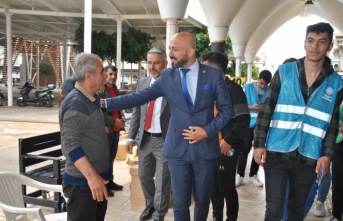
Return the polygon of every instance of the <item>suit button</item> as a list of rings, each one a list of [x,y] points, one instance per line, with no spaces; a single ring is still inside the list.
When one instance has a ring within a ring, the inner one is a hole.
[[[190,114],[191,117],[195,116],[193,115],[195,114]]]

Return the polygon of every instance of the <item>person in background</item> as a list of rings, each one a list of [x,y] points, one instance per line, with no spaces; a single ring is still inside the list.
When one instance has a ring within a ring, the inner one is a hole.
[[[141,183],[142,188],[147,204],[147,206],[140,216],[140,220],[149,220],[152,216],[155,221],[163,221],[168,211],[171,186],[170,176],[167,159],[163,156],[162,151],[170,119],[170,111],[168,103],[162,96],[157,99],[143,105],[134,108],[131,118],[126,147],[127,152],[132,154],[133,141],[139,131],[139,138],[138,142],[139,152],[139,160],[138,173]],[[166,68],[168,63],[166,53],[164,49],[155,47],[150,49],[147,55],[147,68],[150,76],[139,80],[137,87],[137,91],[141,90],[148,87],[152,84],[161,76],[162,70]]]
[[[282,219],[287,181],[289,180],[288,220],[297,221],[303,220],[305,204],[314,181],[319,171],[326,175],[334,152],[335,141],[337,134],[339,115],[339,106],[342,100],[342,92],[343,80],[332,68],[330,59],[326,55],[332,48],[333,29],[330,24],[321,22],[307,27],[304,45],[306,56],[296,61],[280,65],[270,84],[266,101],[258,115],[254,137],[254,159],[259,165],[264,166],[265,176],[266,206],[265,221]]]
[[[211,198],[213,213],[213,221],[223,221],[224,199],[226,202],[226,207],[227,221],[236,221],[238,217],[239,204],[237,191],[235,185],[235,178],[237,161],[239,152],[244,144],[243,140],[249,128],[250,119],[250,115],[245,94],[242,89],[242,87],[230,80],[225,74],[226,69],[228,65],[228,58],[225,54],[218,52],[210,52],[202,55],[201,58],[202,63],[221,69],[223,77],[225,81],[227,89],[232,100],[235,114],[221,131],[222,140],[221,138],[220,141],[221,156],[217,161],[217,167],[214,175],[213,188]]]
[[[249,83],[245,85],[244,89],[247,100],[251,118],[250,119],[249,131],[247,133],[244,140],[245,147],[241,151],[238,160],[236,180],[236,186],[240,186],[243,182],[249,152],[250,152],[252,144],[254,137],[254,130],[255,128],[257,115],[265,101],[268,89],[268,84],[270,83],[272,75],[270,71],[264,70],[260,72],[257,82]],[[257,178],[257,174],[259,169],[259,166],[252,157],[251,166],[250,164],[249,183],[250,183],[256,186],[262,187],[263,183]]]
[[[103,108],[105,125],[108,129],[108,144],[110,152],[109,159],[110,157],[110,166],[108,171],[109,177],[109,181],[107,185],[108,193],[109,196],[113,198],[114,194],[111,190],[122,190],[124,187],[114,182],[113,167],[114,160],[116,156],[118,148],[120,133],[121,128],[124,128],[125,124],[125,117],[122,111],[116,110],[109,112]],[[107,65],[104,69],[107,75],[106,82],[103,90],[98,93],[101,99],[107,98],[119,96],[119,92],[116,85],[117,75],[117,68],[112,65]]]
[[[342,219],[343,207],[343,178],[342,174],[343,168],[343,102],[340,107],[340,115],[338,133],[336,140],[336,144],[337,144],[332,163],[332,216],[329,221],[341,221]]]
[[[216,164],[216,160],[220,155],[220,148],[217,134],[227,123],[233,114],[231,100],[220,70],[200,63],[196,59],[196,39],[191,33],[181,32],[174,35],[171,39],[169,47],[172,68],[163,69],[161,76],[149,87],[134,93],[109,99],[102,100],[102,106],[108,107],[108,110],[123,109],[137,106],[162,96],[167,100],[170,107],[171,115],[167,134],[163,148],[163,155],[168,159],[168,163],[172,185],[174,221],[190,221],[190,213],[191,197],[193,193],[195,203],[194,210],[194,221],[207,221],[211,193]],[[214,118],[214,101],[219,113]]]
[[[108,182],[109,152],[103,117],[103,113],[100,108],[100,98],[96,93],[104,88],[106,77],[101,60],[97,55],[85,53],[81,53],[76,56],[75,71],[74,75],[76,80],[75,88],[66,97],[59,110],[59,121],[61,133],[61,146],[62,152],[66,159],[65,171],[63,174],[63,189],[64,195],[68,198],[67,207],[68,220],[86,220],[103,221],[106,213],[108,196],[106,186]]]
[[[325,211],[324,204],[328,195],[331,184],[331,171],[329,170],[326,175],[321,182],[321,183],[318,188],[316,204],[315,202],[315,208],[313,212],[313,215],[319,217],[324,217],[325,215]]]
[[[76,82],[75,76],[73,75],[71,76],[70,76],[66,79],[65,80],[63,83],[61,88],[63,97],[64,98],[73,90]]]

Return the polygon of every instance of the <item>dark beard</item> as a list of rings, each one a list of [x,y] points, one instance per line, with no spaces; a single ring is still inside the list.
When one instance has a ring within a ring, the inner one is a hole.
[[[173,68],[180,68],[189,61],[188,60],[187,58],[182,58],[184,59],[176,60],[176,63],[173,63],[171,64]]]

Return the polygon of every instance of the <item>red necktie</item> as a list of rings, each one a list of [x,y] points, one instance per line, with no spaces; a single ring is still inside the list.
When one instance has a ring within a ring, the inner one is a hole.
[[[147,130],[151,128],[152,118],[154,107],[155,100],[153,100],[149,102],[148,110],[147,112],[145,124],[145,130]]]

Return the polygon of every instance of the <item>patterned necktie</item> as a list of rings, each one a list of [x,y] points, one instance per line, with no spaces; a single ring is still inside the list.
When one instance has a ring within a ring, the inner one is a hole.
[[[182,83],[182,91],[185,98],[187,102],[189,108],[192,112],[193,106],[193,102],[190,96],[187,86],[186,76],[187,72],[191,69],[181,69],[181,70],[183,74]]]
[[[153,100],[149,102],[148,110],[147,112],[145,124],[145,130],[149,130],[151,127],[152,121],[152,117],[154,109],[154,106],[155,100]]]

